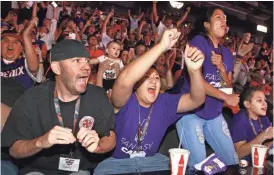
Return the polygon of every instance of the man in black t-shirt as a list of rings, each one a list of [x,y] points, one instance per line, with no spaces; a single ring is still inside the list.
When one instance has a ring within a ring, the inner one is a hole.
[[[24,87],[19,84],[15,79],[11,78],[9,78],[1,77],[1,131],[6,122],[6,121],[11,110],[17,99],[23,94],[25,90]],[[18,169],[14,164],[12,159],[10,158],[8,148],[6,147],[1,147],[1,174],[3,175],[7,174],[8,175],[17,175],[18,173]]]
[[[51,67],[56,76],[56,82],[49,81],[39,86],[34,87],[21,96],[14,106],[2,131],[2,146],[10,147],[9,152],[11,156],[19,161],[20,174],[43,174],[47,175],[62,174],[75,174],[86,175],[90,174],[90,170],[94,169],[103,156],[99,155],[111,151],[115,146],[115,135],[113,131],[114,127],[113,109],[103,89],[99,87],[87,84],[90,72],[88,61],[89,54],[81,43],[75,40],[63,40],[52,49],[51,56]]]

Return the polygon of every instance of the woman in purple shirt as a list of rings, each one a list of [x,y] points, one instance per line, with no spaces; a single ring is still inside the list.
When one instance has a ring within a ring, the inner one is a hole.
[[[251,144],[263,144],[269,147],[273,145],[273,141],[268,140],[273,138],[273,128],[269,120],[268,116],[266,116],[267,107],[266,98],[263,91],[259,90],[255,88],[249,87],[242,92],[240,96],[240,103],[241,111],[234,116],[232,122],[231,129],[230,129],[235,148],[238,154],[240,159],[245,159],[251,163]]]
[[[227,27],[226,22],[226,17],[223,11],[218,8],[212,8],[207,11],[205,22],[204,20],[205,35],[198,35],[194,37],[190,44],[203,52],[205,56],[205,60],[202,67],[203,71],[205,89],[206,93],[206,99],[204,104],[198,108],[190,112],[184,114],[184,116],[178,121],[176,125],[179,137],[182,141],[182,147],[191,151],[190,158],[188,164],[191,168],[196,164],[201,162],[206,158],[205,139],[217,155],[224,161],[226,165],[236,164],[238,161],[238,157],[233,144],[227,124],[222,115],[222,108],[225,101],[228,105],[236,106],[238,104],[239,98],[237,94],[226,94],[222,92],[222,88],[232,88],[233,57],[231,51],[220,44],[221,39],[225,36]],[[186,74],[184,83],[181,92],[185,93],[189,92],[189,76]]]
[[[176,42],[180,34],[177,29],[165,30],[160,42],[142,55],[126,66],[117,79],[114,85],[112,93],[111,100],[115,108],[116,118],[116,124],[115,128],[116,138],[116,146],[112,157],[107,159],[99,164],[95,170],[93,175],[106,174],[117,174],[128,173],[145,172],[161,170],[169,170],[169,158],[161,154],[157,153],[160,144],[168,127],[178,119],[182,115],[175,115],[178,113],[182,113],[196,108],[204,102],[205,96],[205,91],[200,68],[204,59],[204,55],[196,48],[187,46],[185,51],[186,63],[190,75],[191,83],[191,88],[190,93],[173,95],[165,93],[159,94],[161,85],[160,80],[160,76],[157,70],[152,66],[160,55],[172,47]]]

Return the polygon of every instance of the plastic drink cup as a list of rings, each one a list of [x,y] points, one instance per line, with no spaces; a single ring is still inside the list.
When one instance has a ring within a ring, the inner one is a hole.
[[[266,146],[257,144],[255,144],[251,146],[251,151],[252,163],[253,167],[259,168],[263,168],[265,162],[268,149]]]
[[[190,153],[188,150],[177,148],[171,148],[173,149],[169,149],[170,157],[171,171],[171,175],[184,175],[186,171],[187,166]]]

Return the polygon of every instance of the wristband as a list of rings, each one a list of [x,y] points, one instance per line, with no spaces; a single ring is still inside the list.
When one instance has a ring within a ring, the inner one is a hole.
[[[238,58],[242,59],[244,57],[242,56],[237,53],[236,56],[236,58]]]

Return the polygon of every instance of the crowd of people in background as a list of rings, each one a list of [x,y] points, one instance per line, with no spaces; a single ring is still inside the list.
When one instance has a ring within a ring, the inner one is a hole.
[[[265,41],[258,43],[251,42],[251,33],[246,33],[241,36],[230,35],[225,12],[219,8],[212,8],[208,10],[203,21],[203,30],[196,34],[192,34],[194,26],[187,18],[192,9],[188,6],[178,19],[160,12],[155,1],[151,3],[151,11],[137,13],[133,8],[126,13],[118,13],[119,8],[113,7],[105,10],[94,8],[68,1],[52,2],[34,2],[22,1],[16,3],[12,10],[1,19],[1,111],[2,145],[2,173],[11,175],[16,174],[56,174],[63,169],[58,170],[59,158],[66,150],[71,152],[70,146],[54,147],[59,144],[71,145],[78,140],[75,153],[75,160],[81,159],[78,174],[88,174],[92,171],[96,174],[115,174],[169,169],[169,158],[157,152],[168,127],[175,123],[183,148],[190,150],[189,168],[206,158],[205,140],[227,165],[237,164],[239,159],[250,160],[250,144],[264,144],[269,147],[273,146],[273,126],[268,115],[273,115],[273,44]],[[79,103],[81,115],[94,117],[93,121],[81,116],[75,122],[85,119],[95,125],[88,130],[78,128],[78,135],[70,120],[75,120],[77,104]],[[225,120],[221,112],[225,106],[234,116],[230,126]],[[52,132],[58,135],[65,134],[66,138],[60,136],[50,140]],[[224,89],[233,89],[234,93],[226,93]],[[52,124],[47,118],[54,115]],[[139,161],[136,157],[143,157]],[[81,99],[81,103],[77,99]]]

